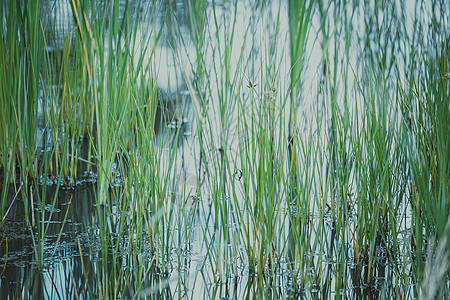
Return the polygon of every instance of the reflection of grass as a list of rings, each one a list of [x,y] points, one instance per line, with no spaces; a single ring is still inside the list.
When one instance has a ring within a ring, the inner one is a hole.
[[[392,7],[392,18],[380,24],[374,16],[389,14],[377,6],[341,6],[333,2],[326,8],[321,3],[290,1],[287,15],[281,9],[262,34],[251,24],[242,29],[237,5],[227,8],[197,0],[189,4],[190,28],[196,51],[196,63],[188,62],[182,54],[176,59],[181,75],[189,65],[197,69],[193,82],[187,73],[185,79],[195,103],[195,120],[190,120],[195,136],[187,147],[177,126],[165,125],[168,116],[157,117],[158,98],[155,47],[166,35],[164,30],[147,33],[143,40],[137,34],[139,23],[131,20],[132,10],[126,10],[123,22],[118,1],[105,6],[103,15],[82,1],[71,1],[76,26],[53,52],[42,52],[50,42],[44,36],[37,13],[30,8],[22,12],[12,3],[0,4],[4,28],[0,50],[1,99],[0,160],[2,187],[1,210],[3,219],[9,206],[8,193],[17,189],[23,202],[27,223],[38,234],[33,244],[39,267],[44,268],[44,246],[49,225],[54,215],[32,210],[38,183],[50,178],[57,188],[52,198],[44,187],[37,200],[42,208],[51,197],[51,211],[56,207],[59,188],[73,186],[84,168],[96,172],[96,218],[100,260],[93,263],[98,292],[89,291],[93,296],[132,297],[147,289],[153,279],[176,270],[179,289],[185,282],[184,273],[191,258],[185,255],[197,242],[203,246],[199,265],[208,283],[227,282],[245,270],[261,289],[279,286],[293,294],[337,291],[360,297],[372,286],[379,297],[397,295],[421,295],[421,281],[430,282],[433,252],[444,260],[448,257],[448,234],[450,175],[448,54],[448,32],[437,27],[415,28],[413,38],[391,38],[405,34],[406,29],[395,25],[404,18]],[[258,40],[266,34],[281,44],[284,16],[290,52],[289,74],[283,74],[276,50],[267,40]],[[319,78],[309,79],[309,42],[321,50]],[[169,41],[175,53],[182,53],[188,42],[179,33],[184,31],[179,26],[171,30]],[[312,80],[319,84],[314,109],[299,116]],[[373,12],[362,17],[363,34],[352,27],[358,10]],[[424,294],[445,294],[445,284],[426,288]],[[263,6],[252,12],[254,22],[264,23]],[[448,265],[439,268],[439,280],[445,281]],[[162,119],[160,135],[155,134],[155,123]],[[163,22],[174,12],[170,8],[164,14]],[[312,127],[302,132],[300,122]],[[42,119],[44,126],[39,132],[37,122]],[[254,51],[248,51],[242,43],[248,43]],[[90,273],[89,266],[83,264],[84,273]],[[422,32],[434,37],[432,43]],[[169,142],[167,132],[174,133]],[[444,20],[431,20],[439,25]]]

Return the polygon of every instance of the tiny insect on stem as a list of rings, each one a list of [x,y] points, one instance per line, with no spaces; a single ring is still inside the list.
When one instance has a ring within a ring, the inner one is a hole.
[[[250,89],[252,89],[256,87],[258,85],[255,83],[253,83],[249,80],[247,87]]]

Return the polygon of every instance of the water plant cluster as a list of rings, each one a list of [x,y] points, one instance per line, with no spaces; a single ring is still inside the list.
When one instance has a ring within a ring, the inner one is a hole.
[[[302,296],[320,299],[330,297],[418,298],[429,299],[449,296],[450,178],[450,5],[447,1],[298,1],[213,1],[121,1],[68,0],[56,3],[49,1],[1,1],[0,6],[0,182],[1,188],[0,211],[0,294],[13,298],[25,295],[53,298],[219,298],[286,298]],[[28,255],[26,267],[18,264],[18,247]],[[26,243],[15,246],[11,239],[24,235]],[[62,20],[61,9],[70,17]]]

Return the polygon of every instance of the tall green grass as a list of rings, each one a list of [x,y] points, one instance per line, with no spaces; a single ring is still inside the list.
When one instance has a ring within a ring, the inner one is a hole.
[[[424,271],[427,264],[425,255],[427,251],[435,252],[437,248],[429,248],[430,241],[448,238],[448,233],[445,229],[449,218],[449,203],[448,196],[450,187],[449,182],[449,145],[448,132],[450,124],[449,114],[450,110],[448,103],[449,85],[446,75],[449,67],[449,59],[447,53],[449,49],[448,34],[443,32],[439,28],[430,26],[427,30],[417,23],[417,30],[412,39],[410,52],[415,54],[415,59],[407,64],[406,79],[401,83],[398,96],[403,118],[403,133],[405,137],[406,151],[409,162],[408,168],[410,201],[413,212],[412,214],[411,243],[412,258],[415,263],[415,271],[416,280],[422,280]],[[448,21],[448,16],[442,16],[441,19],[434,18],[430,20],[438,24]],[[440,290],[441,296],[444,290]]]
[[[238,0],[225,5],[214,1],[188,1],[186,8],[192,41],[181,35],[181,23],[173,22],[177,7],[153,2],[147,18],[160,18],[162,25],[156,29],[140,28],[144,7],[114,1],[106,3],[72,0],[71,6],[75,28],[66,34],[61,45],[52,45],[47,32],[58,31],[40,17],[39,4],[30,3],[23,7],[14,2],[0,5],[3,29],[0,49],[1,101],[0,156],[2,183],[1,217],[7,222],[9,207],[22,200],[28,227],[32,233],[36,260],[40,270],[46,269],[45,245],[61,188],[76,187],[85,170],[96,173],[93,236],[99,238],[97,260],[92,265],[81,263],[84,273],[95,272],[87,287],[92,297],[143,297],[155,292],[150,286],[168,286],[172,274],[176,274],[177,292],[189,281],[190,251],[197,242],[201,247],[195,275],[214,285],[213,295],[242,277],[248,279],[247,293],[263,297],[304,296],[319,298],[375,295],[381,297],[444,296],[448,289],[448,263],[439,268],[439,283],[428,289],[422,285],[430,281],[430,268],[436,265],[435,258],[448,259],[449,179],[449,47],[446,26],[449,16],[443,13],[428,20],[426,9],[417,12],[412,37],[408,38],[401,9],[386,3],[365,4],[312,1],[290,1],[272,7],[270,1],[253,8],[248,24]],[[178,69],[190,91],[189,102],[178,101],[178,115],[171,117],[165,111],[158,85],[156,46],[166,42],[171,46]],[[168,126],[168,121],[180,119],[191,110],[196,112],[189,122],[192,136],[185,138],[182,126]],[[316,87],[313,109],[307,112],[308,90]],[[272,44],[287,44],[289,59],[283,57]],[[186,60],[189,43],[194,43],[196,62]],[[180,175],[194,175],[192,192]],[[318,48],[321,55],[315,68],[309,59]],[[271,21],[265,19],[266,9],[279,9]],[[69,204],[58,236],[62,235],[71,208]],[[11,191],[20,196],[11,201]],[[187,69],[194,68],[192,79]],[[353,24],[361,24],[363,33]],[[194,157],[194,171],[189,162]],[[37,125],[42,117],[43,128]]]
[[[2,162],[1,166],[3,171],[1,211],[4,216],[9,186],[18,179],[25,185],[22,191],[26,199],[29,195],[29,186],[33,182],[28,179],[36,178],[38,174],[37,165],[37,148],[38,138],[36,134],[39,90],[39,72],[41,56],[42,37],[39,19],[39,4],[34,2],[23,6],[16,3],[3,4],[1,10],[2,25],[1,60],[2,87],[1,92],[1,117],[2,121],[1,140]],[[27,216],[30,212],[29,201],[25,201],[25,208]],[[14,185],[16,192],[18,187]]]

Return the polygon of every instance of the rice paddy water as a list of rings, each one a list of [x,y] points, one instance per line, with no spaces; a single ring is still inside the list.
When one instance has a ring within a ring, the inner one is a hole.
[[[196,0],[151,0],[133,1],[43,0],[39,1],[3,1],[0,5],[0,182],[1,188],[0,211],[0,298],[91,299],[149,299],[334,298],[446,299],[450,296],[449,260],[450,210],[450,55],[450,4],[446,1],[398,1]]]

